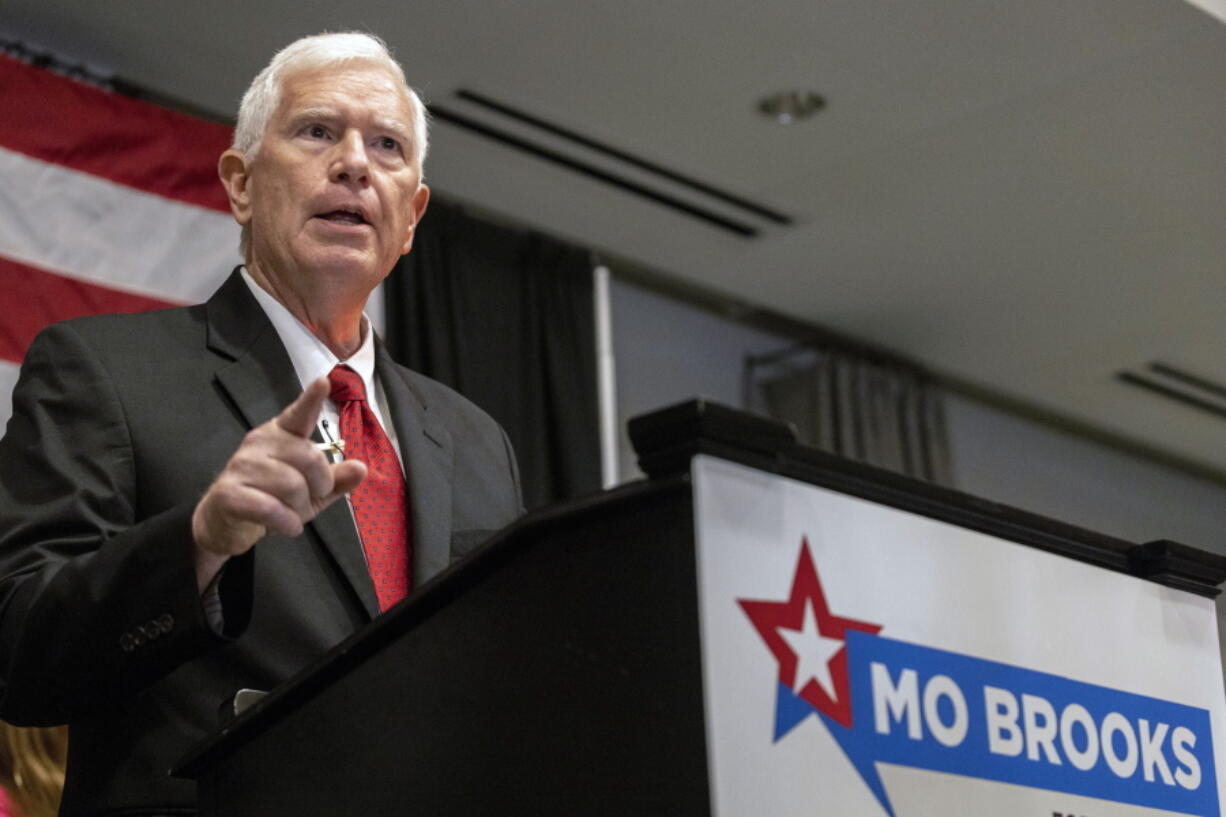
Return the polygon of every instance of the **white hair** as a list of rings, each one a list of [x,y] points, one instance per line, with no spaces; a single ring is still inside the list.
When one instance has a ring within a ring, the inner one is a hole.
[[[428,145],[428,126],[426,109],[419,96],[408,84],[402,68],[390,54],[384,42],[375,35],[359,32],[342,32],[315,35],[302,38],[283,48],[254,79],[241,99],[232,148],[250,155],[256,152],[268,123],[278,107],[285,78],[296,72],[353,63],[373,63],[386,69],[399,81],[412,104],[413,111],[411,161],[420,172],[426,156]]]
[[[254,79],[242,97],[234,133],[232,148],[245,154],[249,160],[254,158],[269,122],[279,106],[285,79],[295,72],[358,63],[369,63],[383,68],[399,81],[413,108],[412,143],[410,147],[410,162],[421,176],[428,147],[428,115],[420,96],[409,86],[402,68],[391,55],[385,43],[377,36],[361,32],[327,33],[300,38],[276,53],[269,63]],[[250,224],[241,230],[240,251],[246,258],[250,245]]]

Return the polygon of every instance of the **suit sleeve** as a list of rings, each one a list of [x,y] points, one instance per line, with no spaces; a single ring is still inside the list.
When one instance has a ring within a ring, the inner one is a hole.
[[[29,349],[13,398],[13,413],[0,447],[0,717],[21,724],[49,724],[71,721],[138,692],[202,651],[226,642],[207,626],[196,590],[190,522],[193,508],[189,503],[148,518],[139,518],[132,437],[122,400],[99,357],[69,323],[45,329]]]

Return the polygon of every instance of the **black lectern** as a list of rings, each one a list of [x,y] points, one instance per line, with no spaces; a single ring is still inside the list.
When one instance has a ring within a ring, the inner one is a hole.
[[[528,516],[334,650],[315,666],[266,696],[182,761],[176,773],[197,778],[201,814],[230,817],[330,815],[536,815],[704,815],[712,813],[696,574],[694,501],[688,466],[693,455],[706,454],[908,511],[1203,595],[1213,595],[1226,574],[1226,559],[1167,542],[1136,546],[800,447],[783,425],[697,400],[636,419],[629,428],[648,480]]]

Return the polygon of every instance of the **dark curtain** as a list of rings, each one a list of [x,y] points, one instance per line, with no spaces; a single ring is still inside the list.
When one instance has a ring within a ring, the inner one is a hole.
[[[466,212],[461,206],[433,199],[418,229],[411,254],[403,257],[386,282],[387,344],[394,359],[458,390],[493,416],[506,430],[517,453],[526,507],[533,508],[600,489],[599,445],[591,253],[544,236],[499,225]]]
[[[852,353],[834,350],[802,348],[746,361],[748,398],[776,419],[793,424],[801,442],[819,449],[940,484],[952,484],[943,404],[939,391],[919,369],[864,359]]]

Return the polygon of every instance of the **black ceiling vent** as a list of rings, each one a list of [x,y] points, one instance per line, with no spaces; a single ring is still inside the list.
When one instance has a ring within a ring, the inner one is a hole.
[[[1190,373],[1167,363],[1155,361],[1149,363],[1143,373],[1126,370],[1116,373],[1116,379],[1123,383],[1146,391],[1150,393],[1226,419],[1226,386],[1210,379]]]
[[[428,107],[432,117],[638,196],[739,236],[751,238],[760,234],[762,221],[783,226],[792,224],[792,219],[784,213],[628,152],[472,90],[459,89],[456,98],[505,123],[511,122],[548,135],[551,139],[575,146],[588,153],[592,159],[582,158],[447,105],[432,103]],[[610,167],[619,165],[684,192],[689,196],[663,189],[653,183],[642,182]],[[744,214],[738,218],[712,208],[712,204]]]

